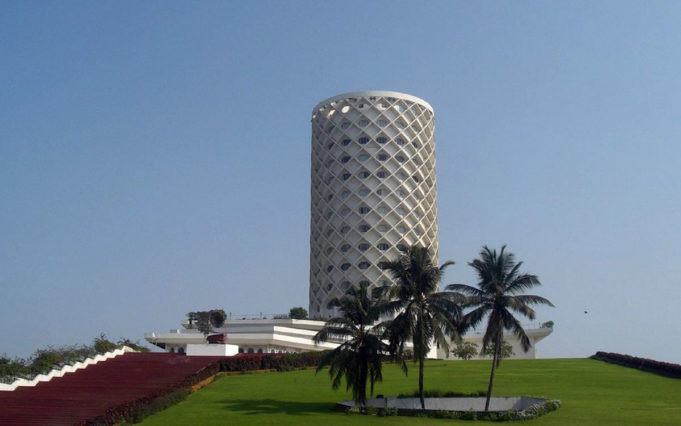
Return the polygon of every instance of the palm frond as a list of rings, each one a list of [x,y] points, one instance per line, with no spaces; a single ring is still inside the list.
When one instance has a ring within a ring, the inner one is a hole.
[[[525,353],[531,347],[531,343],[527,335],[519,321],[509,313],[505,311],[505,316],[504,321],[507,328],[513,331],[513,332],[519,339]]]
[[[481,296],[485,294],[482,290],[465,284],[450,284],[446,286],[446,290],[449,291],[458,292],[467,295],[477,296]]]
[[[555,307],[549,300],[543,297],[534,295],[518,295],[513,297],[517,299],[528,305],[539,304],[547,305],[551,307]]]
[[[505,292],[511,294],[516,294],[534,287],[542,285],[536,275],[528,274],[517,275],[512,281],[510,281],[507,285]]]

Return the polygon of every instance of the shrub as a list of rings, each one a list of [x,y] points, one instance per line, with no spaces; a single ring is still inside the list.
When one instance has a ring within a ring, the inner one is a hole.
[[[97,353],[102,354],[114,350],[118,348],[116,344],[112,342],[107,339],[105,334],[101,333],[99,337],[96,337],[93,341],[93,347]]]
[[[451,351],[452,355],[465,360],[469,360],[476,356],[478,352],[478,345],[474,343],[470,342],[464,342],[457,344],[456,348]]]
[[[326,352],[304,352],[306,353],[288,354],[241,354],[220,360],[220,371],[243,371],[266,370],[287,371],[300,368],[312,367],[317,365]]]
[[[0,357],[0,383],[11,383],[20,378],[31,379],[40,374],[46,374],[55,369],[81,362],[96,355],[112,351],[125,345],[145,353],[149,350],[127,339],[120,339],[117,344],[109,341],[103,333],[94,339],[92,346],[82,345],[69,345],[58,347],[49,346],[45,348],[36,350],[30,358],[26,359],[18,358],[12,359],[5,357]]]
[[[377,416],[382,417],[398,416],[398,412],[397,408],[380,408],[378,409],[377,410]]]
[[[500,349],[500,353],[499,358],[504,359],[509,358],[515,354],[511,345],[507,341],[503,341]],[[481,351],[481,355],[489,357],[493,357],[494,353],[494,345],[490,345]]]
[[[306,310],[302,307],[292,307],[289,312],[289,318],[294,319],[307,319],[308,315],[307,310]]]

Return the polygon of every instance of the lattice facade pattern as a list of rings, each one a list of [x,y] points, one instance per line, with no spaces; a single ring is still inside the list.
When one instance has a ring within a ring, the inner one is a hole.
[[[430,248],[436,263],[438,255],[437,201],[433,109],[424,101],[412,96],[395,92],[369,91],[344,94],[323,101],[314,108],[312,116],[310,281],[309,310],[311,317],[330,317],[336,314],[326,306],[332,298],[341,296],[351,286],[366,282],[372,287],[391,284],[391,278],[381,267],[382,262],[396,259],[405,246],[419,244]]]

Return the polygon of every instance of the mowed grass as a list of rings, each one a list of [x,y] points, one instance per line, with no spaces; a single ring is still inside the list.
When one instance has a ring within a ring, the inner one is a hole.
[[[622,425],[681,424],[681,381],[589,359],[541,359],[537,360],[504,360],[495,379],[494,396],[523,395],[560,399],[563,405],[559,410],[531,421],[531,425]],[[222,377],[175,406],[145,419],[142,425],[296,425],[305,424],[318,425],[375,424],[386,425],[401,424],[408,425],[443,424],[454,420],[401,417],[381,417],[332,412],[335,402],[350,399],[351,395],[343,389],[332,391],[327,370],[316,375],[313,369],[293,372],[250,374]],[[425,389],[467,392],[486,390],[490,361],[428,361],[425,370]],[[376,393],[388,395],[412,392],[417,388],[417,367],[410,363],[409,377],[405,377],[395,365],[385,365],[384,382],[376,385]],[[487,424],[479,421],[473,424]]]

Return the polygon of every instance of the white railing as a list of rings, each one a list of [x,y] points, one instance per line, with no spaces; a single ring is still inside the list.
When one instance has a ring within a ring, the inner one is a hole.
[[[124,345],[123,347],[103,354],[99,354],[91,358],[88,358],[83,361],[70,365],[66,365],[59,369],[55,369],[46,374],[40,374],[30,380],[26,379],[18,379],[10,384],[0,383],[0,391],[13,391],[20,386],[35,386],[40,382],[50,381],[53,377],[61,377],[67,373],[71,373],[102,361],[113,358],[128,352],[135,352],[134,350]]]
[[[530,323],[526,323],[522,324],[523,329],[527,330],[536,329],[548,328],[552,329],[553,327],[542,326],[547,322],[532,322]],[[484,334],[486,329],[487,324],[485,320],[475,327],[468,330],[466,334]]]

